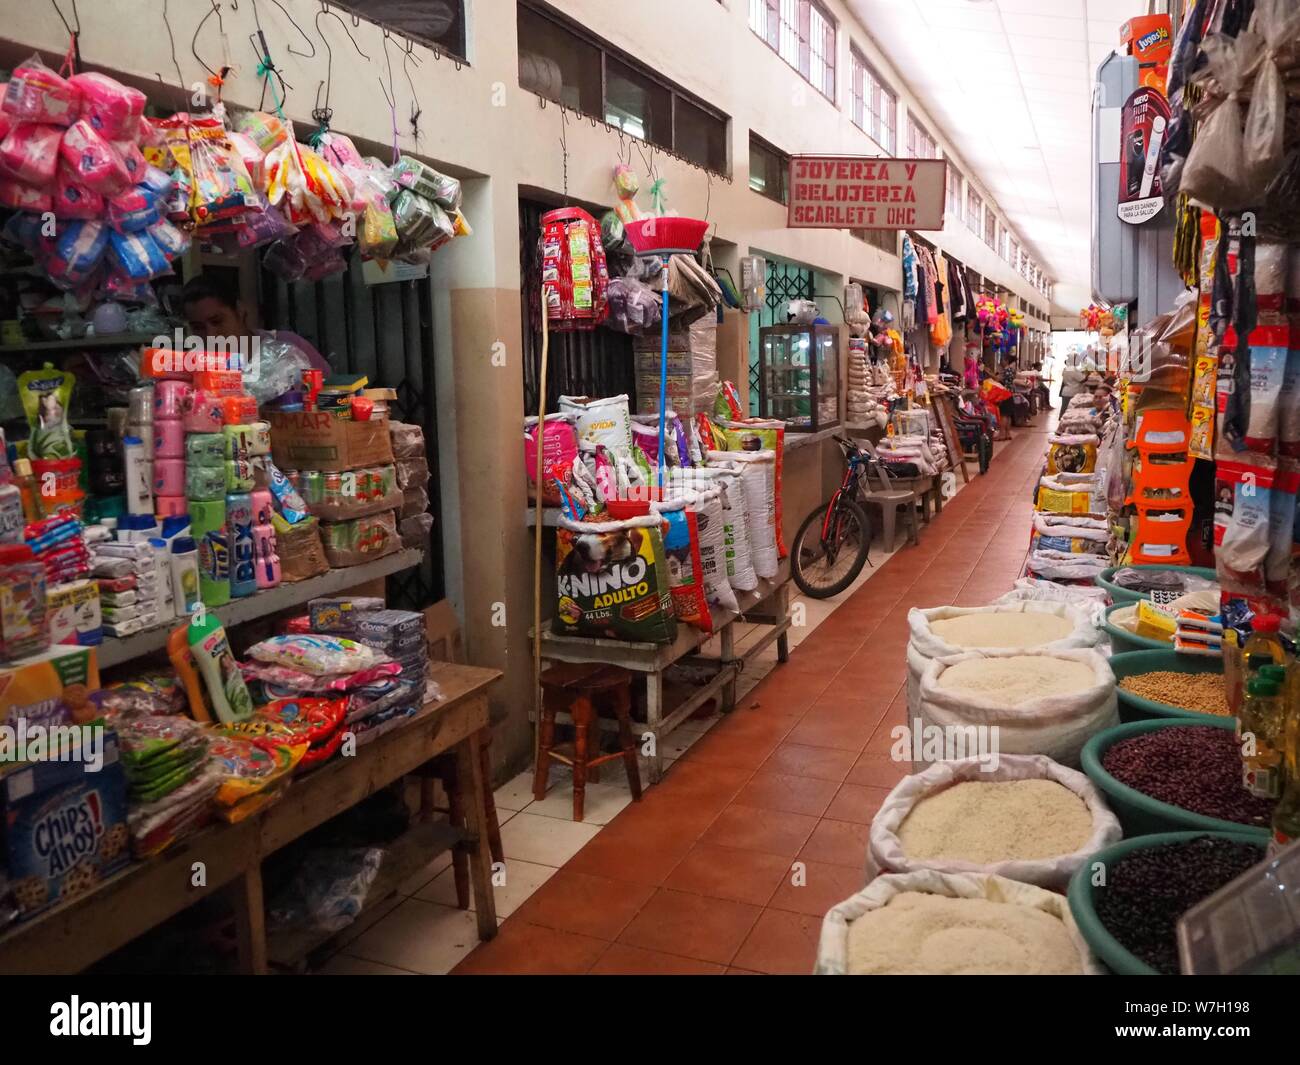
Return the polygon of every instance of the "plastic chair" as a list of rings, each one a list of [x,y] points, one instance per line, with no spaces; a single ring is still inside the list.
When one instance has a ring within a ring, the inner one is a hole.
[[[914,544],[919,544],[918,494],[913,490],[896,486],[884,463],[880,460],[875,448],[869,441],[863,441],[862,448],[872,457],[866,468],[860,498],[863,503],[878,506],[881,510],[882,543],[887,551],[897,550],[896,524],[899,507],[905,508],[908,539]]]

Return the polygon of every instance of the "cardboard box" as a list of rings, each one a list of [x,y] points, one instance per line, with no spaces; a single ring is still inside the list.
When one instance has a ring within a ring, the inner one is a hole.
[[[1138,61],[1140,71],[1139,78],[1140,84],[1164,93],[1173,46],[1172,22],[1169,14],[1137,16],[1122,24],[1120,32],[1121,46]]]
[[[275,463],[282,469],[341,471],[370,466],[392,465],[394,461],[387,418],[358,421],[337,418],[327,412],[275,412],[270,415],[272,452]]]
[[[76,687],[75,697],[79,699],[100,688],[100,680],[95,650],[89,647],[58,646],[40,655],[20,661],[0,670],[0,725],[16,726],[20,720],[47,726],[68,723],[72,718],[63,697],[68,689]]]
[[[127,816],[127,789],[115,732],[103,729],[102,764],[95,772],[83,761],[41,761],[12,771],[0,779],[4,800],[5,856],[11,890],[25,918],[61,900],[88,892],[129,860]]]

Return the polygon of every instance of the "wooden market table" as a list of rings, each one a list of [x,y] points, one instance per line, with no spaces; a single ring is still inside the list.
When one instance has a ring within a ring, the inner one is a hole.
[[[320,768],[292,780],[282,797],[238,824],[215,824],[148,860],[133,863],[90,892],[16,925],[0,936],[0,974],[58,974],[79,972],[217,890],[229,890],[235,907],[241,972],[264,973],[269,967],[261,868],[264,859],[377,791],[405,777],[438,755],[456,752],[467,826],[462,830],[420,820],[393,847],[367,903],[379,902],[401,872],[416,870],[450,845],[467,850],[480,940],[493,938],[497,927],[485,817],[486,788],[480,751],[489,734],[488,689],[502,675],[494,669],[434,662],[432,677],[441,689],[441,700],[426,705],[420,714],[356,749],[354,757],[337,757]],[[291,964],[331,937],[307,931],[273,939],[271,957]]]
[[[647,693],[647,719],[643,729],[654,736],[653,753],[650,757],[650,783],[657,783],[662,775],[662,740],[714,695],[721,695],[723,713],[734,709],[737,677],[749,662],[775,642],[779,662],[788,661],[788,630],[791,624],[789,560],[782,562],[777,578],[761,580],[754,592],[737,592],[738,613],[712,609],[714,634],[720,639],[720,653],[717,657],[697,655],[711,635],[679,621],[674,643],[661,644],[553,634],[547,621],[541,634],[541,658],[546,662],[601,663],[620,667],[645,676]],[[697,691],[666,715],[664,703],[664,672],[678,662],[706,666],[715,672]],[[736,651],[734,624],[747,621],[767,625],[767,631],[741,653]],[[602,727],[615,728],[615,723],[602,720]],[[560,713],[556,721],[568,721],[568,716]]]

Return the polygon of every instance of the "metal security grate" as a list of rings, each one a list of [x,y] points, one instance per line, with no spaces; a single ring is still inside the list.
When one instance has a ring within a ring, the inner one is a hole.
[[[766,277],[766,297],[764,306],[759,312],[757,326],[751,335],[754,339],[750,348],[749,380],[750,412],[753,416],[758,414],[760,380],[757,339],[757,328],[785,323],[786,305],[794,299],[812,299],[814,287],[812,270],[791,263],[768,259]]]
[[[635,375],[631,337],[602,328],[587,332],[551,333],[549,340],[546,409],[549,413],[557,411],[559,395],[608,396],[626,393],[635,403]],[[541,348],[541,273],[539,240],[542,214],[553,209],[552,205],[521,199],[519,207],[524,410],[533,415],[537,411]]]
[[[365,374],[375,386],[396,387],[398,398],[391,417],[422,426],[430,475],[428,488],[434,523],[423,565],[389,579],[389,604],[408,609],[421,609],[445,597],[440,491],[432,290],[428,278],[369,285],[363,281],[361,257],[353,252],[347,271],[317,282],[286,282],[266,269],[261,272],[261,302],[265,328],[291,330],[310,342],[338,373]]]

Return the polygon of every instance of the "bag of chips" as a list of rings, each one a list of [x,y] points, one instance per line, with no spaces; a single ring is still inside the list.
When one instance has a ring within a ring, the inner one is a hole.
[[[558,464],[571,464],[578,454],[578,441],[574,416],[567,414],[554,414],[546,417],[542,433],[543,471],[548,470]],[[525,418],[524,449],[525,470],[530,484],[530,496],[536,493],[537,417]],[[543,503],[549,506],[557,506],[561,504],[558,492],[552,484],[543,488]]]

